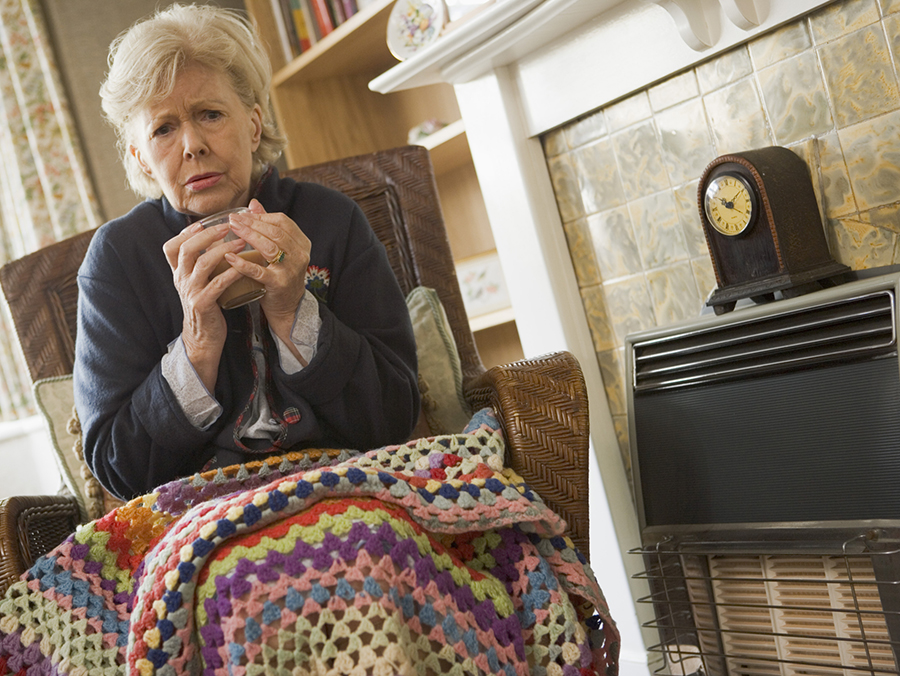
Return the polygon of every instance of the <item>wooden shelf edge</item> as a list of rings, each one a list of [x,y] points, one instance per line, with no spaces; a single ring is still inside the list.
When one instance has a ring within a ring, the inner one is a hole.
[[[460,119],[451,123],[439,130],[420,140],[418,144],[433,152],[442,145],[448,143],[462,135],[465,134],[464,120]]]
[[[469,318],[470,329],[474,332],[481,331],[490,328],[515,321],[515,315],[512,307],[508,307],[500,310]]]

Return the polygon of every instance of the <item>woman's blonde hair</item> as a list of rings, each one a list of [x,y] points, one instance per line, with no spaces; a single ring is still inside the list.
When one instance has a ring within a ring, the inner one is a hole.
[[[104,114],[116,129],[119,150],[131,188],[142,197],[157,198],[163,193],[156,179],[146,175],[130,152],[133,116],[149,102],[163,99],[173,91],[177,75],[189,64],[199,64],[225,74],[229,79],[236,93],[248,110],[258,103],[262,111],[262,134],[260,144],[253,157],[253,179],[257,178],[266,164],[274,162],[280,155],[286,141],[277,127],[269,97],[271,65],[254,29],[244,17],[235,11],[207,5],[185,5],[175,4],[135,24],[115,39],[110,47],[108,75],[100,90]]]

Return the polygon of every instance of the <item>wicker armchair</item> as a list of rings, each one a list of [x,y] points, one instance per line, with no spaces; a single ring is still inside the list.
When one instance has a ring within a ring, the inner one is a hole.
[[[289,176],[338,189],[358,202],[385,247],[404,294],[421,285],[436,289],[448,316],[461,360],[466,398],[473,408],[491,404],[497,410],[509,443],[509,463],[569,525],[569,533],[581,551],[588,555],[588,413],[586,392],[581,371],[572,354],[560,353],[485,370],[478,355],[462,301],[442,217],[430,159],[425,148],[411,146],[331,162],[288,172]],[[0,284],[9,304],[32,380],[70,374],[73,368],[77,292],[76,273],[94,231],[82,233],[5,265],[0,271]],[[78,508],[72,497],[13,497],[0,502],[0,594],[37,558],[55,546],[79,524]]]

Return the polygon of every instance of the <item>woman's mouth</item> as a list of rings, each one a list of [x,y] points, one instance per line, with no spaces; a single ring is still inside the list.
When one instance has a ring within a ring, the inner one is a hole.
[[[222,176],[222,174],[220,173],[211,172],[209,173],[200,174],[190,177],[186,183],[186,187],[193,191],[200,191],[213,186],[218,183]]]

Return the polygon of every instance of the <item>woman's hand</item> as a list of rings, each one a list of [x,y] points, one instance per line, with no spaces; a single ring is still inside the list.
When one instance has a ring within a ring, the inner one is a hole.
[[[231,215],[231,228],[238,237],[253,246],[270,264],[266,266],[257,265],[231,253],[225,254],[225,259],[240,273],[259,281],[266,287],[266,293],[259,302],[271,329],[290,347],[294,344],[290,341],[290,333],[299,304],[305,292],[305,277],[310,258],[311,242],[292,219],[281,213],[267,213],[258,200],[252,200],[249,206],[250,212]],[[278,262],[272,262],[282,253],[284,257]]]
[[[182,336],[187,355],[204,384],[210,392],[214,391],[219,364],[227,333],[227,325],[223,314],[216,301],[229,285],[240,278],[241,272],[230,268],[210,280],[210,275],[225,256],[243,249],[246,244],[240,240],[214,245],[226,236],[230,226],[226,223],[203,230],[198,223],[190,226],[163,245],[163,250],[173,273],[174,284],[181,301],[184,314]]]

